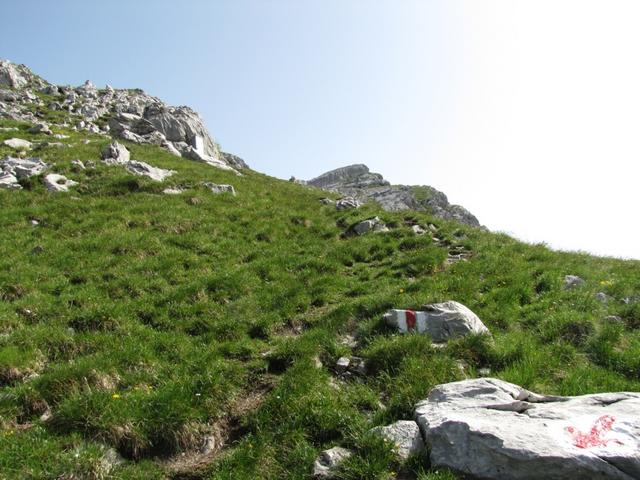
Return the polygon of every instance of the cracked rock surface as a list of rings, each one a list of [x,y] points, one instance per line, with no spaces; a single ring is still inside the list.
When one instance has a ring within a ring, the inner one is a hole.
[[[510,480],[613,479],[628,480],[640,478],[640,393],[607,393],[570,397],[555,397],[538,395],[513,384],[489,377],[439,385],[432,390],[427,398],[416,406],[415,416],[429,448],[431,464],[437,467],[447,467],[474,478]]]

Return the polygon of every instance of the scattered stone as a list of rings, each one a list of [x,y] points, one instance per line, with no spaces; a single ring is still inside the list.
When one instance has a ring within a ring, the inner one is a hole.
[[[104,453],[100,462],[100,470],[103,475],[108,475],[111,470],[125,462],[124,458],[113,448],[106,448]]]
[[[39,221],[35,219],[31,219],[30,222],[30,223],[32,226],[36,226],[40,224],[40,222]]]
[[[352,452],[350,450],[340,447],[334,447],[332,448],[321,452],[320,456],[315,460],[313,474],[315,478],[331,478],[341,464],[347,459],[352,456]]]
[[[166,170],[154,167],[144,162],[136,161],[130,161],[126,163],[126,169],[132,173],[137,175],[146,176],[156,181],[162,181],[175,173],[175,171],[171,170]]]
[[[340,373],[344,373],[349,367],[350,363],[350,359],[347,357],[341,357],[337,360],[336,365],[336,372],[340,374]]]
[[[52,134],[53,138],[60,139],[58,140],[68,139],[69,137],[68,135],[60,134]]]
[[[358,235],[362,235],[371,231],[376,232],[388,232],[389,230],[387,226],[377,216],[372,218],[362,221],[356,224],[352,228],[353,232]]]
[[[564,285],[565,289],[570,289],[584,284],[585,282],[583,279],[578,276],[572,275],[566,275],[564,281]]]
[[[491,369],[489,368],[481,368],[479,369],[478,370],[478,374],[482,377],[487,377],[487,376],[491,375]]]
[[[419,225],[412,225],[411,228],[414,234],[418,235],[422,235],[426,233],[426,231]]]
[[[81,170],[85,170],[86,168],[84,164],[81,160],[77,159],[71,161],[71,165]]]
[[[233,154],[221,151],[220,153],[221,159],[232,167],[238,170],[247,169],[249,168],[248,164],[244,160],[238,156]]]
[[[163,190],[163,192],[164,194],[175,195],[183,193],[183,190],[178,188],[167,188]]]
[[[19,129],[15,127],[0,127],[0,131],[4,132],[8,132],[19,131]]]
[[[640,295],[634,295],[636,296],[631,296],[623,298],[622,301],[625,304],[629,305],[633,304],[638,303],[640,302]]]
[[[232,185],[224,184],[217,184],[210,182],[206,182],[202,184],[215,194],[226,193],[231,193],[234,197],[236,194],[235,190]]]
[[[334,205],[335,203],[335,201],[329,198],[322,198],[321,200],[320,198],[320,203],[322,203],[324,205]]]
[[[27,80],[22,74],[17,66],[10,62],[6,60],[0,60],[0,85],[6,85],[13,88],[21,88],[27,86]]]
[[[388,441],[394,443],[394,448],[400,460],[404,462],[412,455],[419,454],[425,450],[425,446],[422,437],[418,424],[414,421],[401,420],[387,426],[376,427],[370,431],[379,435]]]
[[[461,337],[471,334],[491,334],[487,328],[478,317],[478,316],[465,306],[455,301],[449,301],[442,303],[432,304],[423,306],[422,311],[404,310],[391,310],[384,315],[386,322],[390,325],[398,328],[400,333],[415,332],[429,334],[434,342],[441,343],[453,338]]]
[[[13,173],[9,172],[0,172],[0,188],[7,189],[11,189],[18,190],[23,188],[19,183],[17,177]]]
[[[43,173],[49,166],[39,158],[34,157],[26,158],[5,157],[0,163],[3,172],[12,174],[19,179],[28,178]]]
[[[515,385],[497,379],[483,378],[439,385],[432,390],[427,398],[416,405],[415,417],[427,443],[431,466],[445,467],[474,478],[501,480],[505,479],[520,480],[611,479],[628,480],[640,478],[640,456],[638,452],[640,437],[640,393],[605,393],[572,397],[557,397],[538,395]]]
[[[114,142],[106,146],[103,150],[101,154],[103,160],[105,164],[112,165],[118,165],[125,164],[130,161],[130,153],[126,147],[118,142]]]
[[[621,323],[624,321],[623,320],[620,316],[614,315],[605,316],[603,320],[606,322],[613,323]]]
[[[599,292],[595,294],[595,298],[602,303],[607,303],[610,297],[603,292]]]
[[[78,182],[73,181],[62,175],[52,173],[45,176],[44,179],[44,183],[47,189],[48,190],[54,192],[68,192],[70,187],[74,186],[78,184]]]
[[[359,201],[352,197],[343,197],[345,198],[338,199],[335,204],[337,210],[356,209],[360,207],[361,205]]]
[[[355,356],[350,358],[349,372],[357,375],[364,376],[367,374],[367,368],[365,359]]]
[[[17,138],[11,138],[3,142],[4,145],[16,150],[29,150],[33,147],[32,143],[26,140]]]
[[[37,123],[37,124],[30,128],[28,131],[33,134],[38,134],[53,135],[53,132],[51,131],[49,126],[45,123]]]
[[[181,155],[180,151],[178,151],[172,142],[166,141],[162,144],[162,147],[170,153],[176,156],[180,157]]]

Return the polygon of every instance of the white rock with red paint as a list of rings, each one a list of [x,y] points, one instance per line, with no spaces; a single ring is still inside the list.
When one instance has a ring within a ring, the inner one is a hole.
[[[415,417],[428,447],[431,465],[435,467],[447,467],[463,474],[482,479],[519,480],[611,479],[628,480],[640,478],[640,393],[605,393],[572,397],[557,397],[538,395],[513,384],[489,377],[440,385],[434,388],[426,399],[416,406]]]
[[[441,303],[426,305],[419,311],[409,310],[391,310],[383,316],[389,325],[397,327],[400,333],[416,332],[429,334],[434,342],[444,342],[450,339],[473,334],[491,334],[476,314],[465,306],[455,301],[448,301]]]

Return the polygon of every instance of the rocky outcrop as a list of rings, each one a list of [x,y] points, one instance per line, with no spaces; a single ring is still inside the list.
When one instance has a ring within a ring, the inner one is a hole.
[[[51,110],[64,111],[80,116],[81,120],[76,123],[75,129],[97,134],[110,135],[136,143],[160,145],[173,154],[200,161],[222,169],[233,170],[248,168],[245,162],[235,155],[220,152],[214,138],[210,135],[198,113],[186,106],[173,107],[138,89],[115,89],[109,86],[101,90],[88,80],[79,87],[55,86],[34,75],[27,67],[0,60],[0,87],[5,86],[14,90],[0,88],[0,117],[35,123],[39,121],[33,114],[34,107],[45,107]],[[52,101],[32,92],[41,92],[54,97]]]
[[[126,163],[125,168],[130,172],[136,175],[145,176],[150,178],[156,181],[162,181],[169,177],[176,172],[172,170],[167,170],[155,167],[143,162],[132,160]]]
[[[320,479],[323,478],[331,478],[341,464],[353,454],[350,450],[340,447],[333,447],[333,448],[323,451],[314,463],[314,467],[313,472],[314,478]]]
[[[341,168],[327,172],[307,182],[308,185],[340,193],[347,196],[353,197],[361,201],[375,201],[388,211],[416,210],[428,212],[439,218],[456,221],[473,226],[480,226],[477,218],[461,206],[450,204],[445,194],[429,186],[416,186],[392,185],[379,174],[370,172],[366,165],[358,164]]]
[[[535,394],[516,385],[492,378],[481,378],[436,386],[426,399],[416,405],[415,416],[428,447],[431,465],[435,467],[447,467],[473,478],[504,480],[524,480],[609,479],[628,480],[640,478],[640,393],[607,393],[570,397],[554,397]]]
[[[23,158],[5,157],[0,163],[0,188],[18,190],[22,188],[19,182],[20,179],[27,178],[43,173],[49,166],[39,158]]]
[[[62,175],[53,173],[45,176],[43,181],[45,186],[49,191],[54,192],[68,192],[70,187],[76,186],[78,183]]]
[[[441,303],[424,305],[420,311],[395,309],[388,312],[384,315],[385,323],[397,328],[400,333],[416,332],[429,334],[434,342],[445,342],[450,339],[473,334],[491,334],[477,315],[464,305],[453,300]]]
[[[379,435],[387,441],[392,443],[395,452],[400,460],[405,461],[412,455],[417,455],[424,451],[425,447],[419,427],[415,421],[401,420],[390,425],[379,427],[372,429],[372,433]]]

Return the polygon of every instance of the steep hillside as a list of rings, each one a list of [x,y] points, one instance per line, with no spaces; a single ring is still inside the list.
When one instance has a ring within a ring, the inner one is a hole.
[[[456,479],[455,473],[431,468],[423,454],[402,463],[389,444],[370,432],[373,427],[413,417],[414,407],[436,384],[489,375],[544,393],[564,395],[640,389],[640,263],[558,252],[417,211],[387,211],[374,204],[343,210],[322,200],[328,193],[247,170],[225,169],[174,155],[164,146],[122,139],[133,160],[119,162],[103,153],[113,139],[78,128],[73,112],[49,109],[50,94],[16,84],[5,88],[3,95],[34,96],[32,103],[14,100],[0,104],[0,159],[14,188],[0,188],[0,465],[0,478],[103,479],[248,479],[312,478],[314,460],[322,450],[339,445],[354,452],[334,474],[341,479],[407,478]],[[389,308],[411,308],[448,300],[460,301],[480,317],[493,336],[472,335],[437,345],[422,334],[401,335],[382,318]],[[160,182],[136,173],[131,161],[174,172]],[[67,192],[48,189],[45,183],[51,172],[76,182]],[[356,235],[353,225],[376,216],[387,228]],[[27,157],[39,158],[44,167],[31,177],[15,165]],[[567,289],[565,275],[577,275],[585,281]],[[46,117],[49,131],[33,127]],[[34,121],[17,112],[31,107]],[[30,145],[4,141],[11,139],[27,140]],[[343,356],[356,368],[344,368]]]

